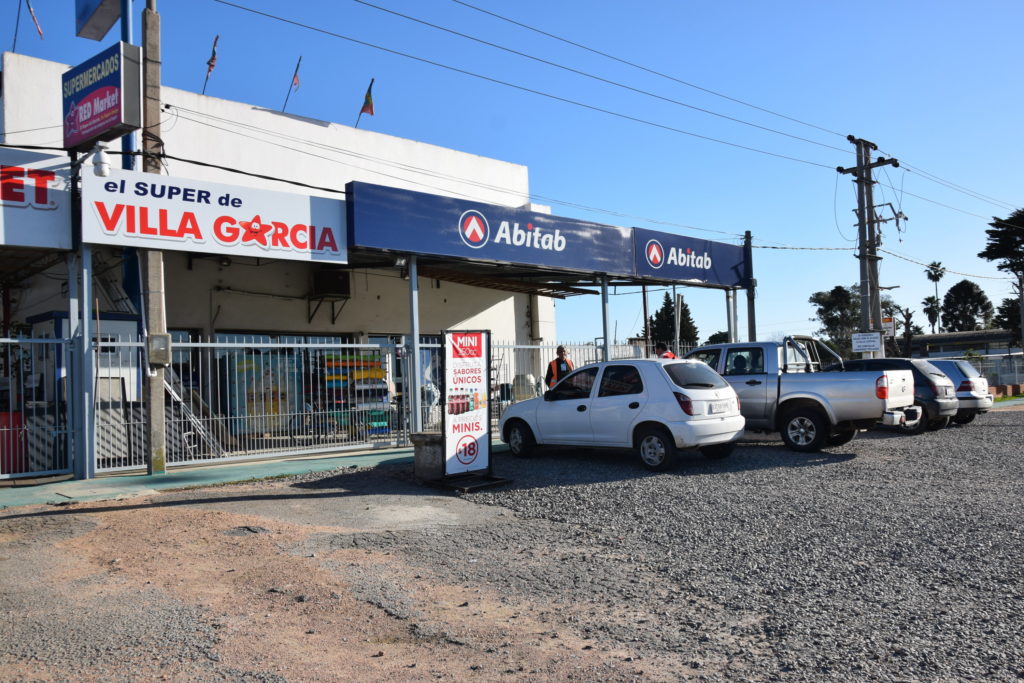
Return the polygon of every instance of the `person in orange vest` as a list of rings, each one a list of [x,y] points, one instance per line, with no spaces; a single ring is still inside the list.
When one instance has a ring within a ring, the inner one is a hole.
[[[556,348],[556,358],[550,362],[545,377],[545,384],[549,389],[554,387],[557,382],[571,372],[574,368],[573,363],[567,357],[566,349],[561,345]]]
[[[664,359],[673,359],[678,357],[671,351],[667,349],[667,345],[662,342],[658,342],[655,348],[657,357]]]

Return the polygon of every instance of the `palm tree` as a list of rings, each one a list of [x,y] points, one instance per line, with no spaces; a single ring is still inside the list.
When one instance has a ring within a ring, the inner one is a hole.
[[[946,269],[942,266],[941,262],[936,261],[929,264],[926,271],[925,271],[927,278],[935,284],[935,297],[938,301],[938,283],[944,276]]]
[[[941,314],[941,305],[938,298],[933,296],[929,296],[922,301],[923,311],[930,322],[933,335],[936,331],[936,324],[938,321]]]

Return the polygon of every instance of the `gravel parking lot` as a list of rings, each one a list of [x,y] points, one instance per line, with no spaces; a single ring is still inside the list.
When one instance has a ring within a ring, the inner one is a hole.
[[[1024,411],[998,411],[965,425],[910,438],[879,429],[832,451],[808,456],[788,451],[777,441],[747,441],[726,461],[707,461],[694,453],[671,473],[649,474],[627,453],[552,451],[524,461],[498,455],[494,472],[513,481],[507,486],[455,497],[416,485],[410,466],[334,472],[301,478],[153,496],[148,499],[0,512],[0,610],[0,670],[6,680],[475,680],[962,680],[1009,681],[1024,678],[1024,463],[1021,451]]]

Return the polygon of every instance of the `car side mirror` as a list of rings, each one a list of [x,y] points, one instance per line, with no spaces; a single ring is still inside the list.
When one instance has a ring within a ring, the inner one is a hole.
[[[546,401],[550,401],[554,400],[554,394],[553,390],[549,390],[551,389],[545,391],[543,395],[543,399]]]

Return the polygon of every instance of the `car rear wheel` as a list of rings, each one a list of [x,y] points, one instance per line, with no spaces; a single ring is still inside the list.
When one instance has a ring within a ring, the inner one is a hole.
[[[856,438],[858,430],[854,428],[848,428],[850,429],[840,430],[830,435],[826,442],[826,447],[834,447],[844,445]]]
[[[828,423],[818,410],[811,408],[798,408],[787,413],[782,422],[780,433],[785,444],[788,448],[800,452],[816,452],[821,450],[825,443],[828,436]]]
[[[635,450],[645,468],[655,471],[665,471],[674,465],[676,457],[676,450],[674,441],[663,428],[647,427],[639,431],[635,440]]]
[[[506,442],[513,456],[522,458],[529,457],[534,452],[535,446],[535,439],[528,425],[524,422],[518,420],[513,422],[508,426],[507,431]]]
[[[957,424],[967,424],[973,421],[976,417],[976,413],[970,413],[968,414],[958,415],[953,418],[953,422]]]
[[[699,450],[703,456],[709,459],[722,459],[728,457],[733,451],[735,447],[735,441],[727,443],[701,447]]]
[[[920,403],[915,403],[921,416],[918,422],[912,426],[899,425],[898,430],[902,433],[908,435],[918,435],[924,432],[928,424],[928,419],[923,407]]]
[[[928,431],[937,431],[945,428],[951,423],[951,418],[947,416],[938,418],[928,421],[927,426]]]

